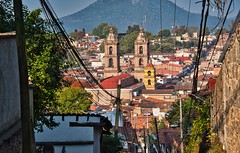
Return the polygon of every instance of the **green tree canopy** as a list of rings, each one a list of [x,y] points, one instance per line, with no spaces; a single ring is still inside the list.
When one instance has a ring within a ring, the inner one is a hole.
[[[191,26],[187,28],[187,31],[190,37],[192,37],[192,36],[194,32],[198,32],[198,27],[194,26]]]
[[[13,5],[12,0],[0,0],[0,32],[7,32],[14,31],[15,29],[15,20],[14,16]]]
[[[61,72],[60,70],[65,56],[65,52],[60,47],[58,40],[53,32],[49,30],[49,23],[40,17],[41,12],[39,9],[35,10],[30,13],[25,6],[23,7],[25,32],[26,38],[26,46],[28,69],[29,80],[33,83],[35,87],[34,92],[34,116],[35,126],[38,130],[42,130],[42,126],[44,124],[50,128],[58,125],[50,119],[44,118],[44,113],[54,111],[56,107],[55,93],[61,86]],[[0,1],[0,22],[1,20],[0,29],[1,32],[9,32],[15,30],[15,20],[13,8],[13,1],[9,0]]]
[[[106,38],[110,31],[110,28],[113,28],[113,31],[116,35],[117,31],[117,28],[115,26],[111,26],[107,23],[102,23],[98,25],[98,26],[93,29],[92,34],[99,37],[100,39],[105,38]]]
[[[185,33],[187,32],[186,27],[183,25],[182,25],[178,27],[176,26],[173,30],[173,32],[177,35],[175,36],[180,36]]]
[[[166,42],[162,44],[161,48],[161,52],[175,52],[174,47],[171,41],[171,43],[170,43]]]
[[[72,32],[68,35],[75,40],[81,40],[85,35],[85,30],[84,29],[81,31],[80,31],[76,29],[75,28],[74,32]]]
[[[129,25],[127,30],[126,33],[129,34],[135,31],[139,32],[140,30],[140,29],[139,25],[132,25],[134,26]]]
[[[134,52],[134,43],[138,35],[138,31],[133,31],[135,32],[132,32],[129,34],[124,38],[120,40],[120,44],[122,49],[122,54],[127,53]]]
[[[57,111],[62,114],[71,113],[79,113],[86,112],[88,111],[91,104],[90,98],[91,100],[92,96],[92,95],[84,90],[76,87],[66,87],[61,90],[61,91],[57,93],[57,98],[58,104]]]
[[[179,119],[180,115],[180,102],[178,101],[172,104],[174,105],[171,106],[171,110],[169,111],[167,117],[166,116],[167,121],[171,124],[169,125],[176,123],[174,122],[178,122],[180,118]],[[189,114],[188,114],[190,109],[192,105],[192,101],[189,97],[189,99],[186,99],[182,100],[182,108],[184,123],[183,123],[185,126],[184,126],[185,128],[188,121],[185,119],[187,118]],[[194,112],[193,110],[192,112]],[[191,115],[193,115],[192,113]]]
[[[122,147],[122,145],[118,138],[116,138],[111,135],[103,135],[103,152],[106,153],[116,153],[120,151],[121,151]]]
[[[158,36],[163,37],[167,37],[171,36],[171,33],[169,29],[164,29],[158,32]]]
[[[156,133],[155,121],[153,117],[150,121],[151,125],[149,128],[149,132],[152,133]],[[157,127],[159,131],[164,128],[165,128],[165,125],[163,120],[157,120]]]
[[[45,20],[40,17],[41,11],[41,9],[35,10],[28,14],[25,20],[26,45],[27,58],[28,66],[28,74],[31,82],[35,85],[34,96],[34,108],[35,122],[35,126],[41,130],[42,125],[45,124],[51,128],[53,122],[45,118],[44,118],[43,114],[49,112],[55,111],[57,103],[56,102],[56,96],[55,94],[58,89],[61,88],[61,72],[60,70],[62,67],[66,53],[60,46],[58,39],[54,33],[48,29],[48,24]]]
[[[134,44],[137,37],[139,33],[139,31],[135,30],[137,31],[134,31],[126,35],[126,37],[124,37],[120,40],[121,52],[122,50],[121,54],[127,53],[131,53],[134,52]],[[148,32],[145,32],[146,35],[149,40],[156,38],[154,36],[154,35]]]

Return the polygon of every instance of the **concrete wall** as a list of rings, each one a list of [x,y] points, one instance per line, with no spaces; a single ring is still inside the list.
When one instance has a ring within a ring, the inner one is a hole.
[[[4,134],[12,127],[14,127],[14,125],[20,121],[20,92],[19,79],[18,60],[17,53],[16,40],[15,33],[4,33],[0,34],[0,136]]]
[[[240,18],[240,12],[234,25],[234,29],[232,29],[231,33],[224,50],[223,51],[221,59],[223,63],[219,76],[216,83],[215,89],[212,95],[211,102],[212,105],[211,110],[211,125],[213,129],[219,136],[220,140],[223,144],[223,148],[230,153],[235,152],[239,152],[240,140],[239,142],[240,132],[240,74],[240,22],[239,24]]]

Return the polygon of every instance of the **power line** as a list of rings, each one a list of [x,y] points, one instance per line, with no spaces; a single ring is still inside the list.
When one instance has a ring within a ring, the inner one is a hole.
[[[205,69],[204,77],[202,78],[205,78],[208,70],[210,66],[214,53],[216,49],[217,44],[220,38],[223,28],[225,24],[225,22],[229,13],[231,6],[233,2],[233,0],[231,0],[226,13],[225,17],[224,17],[222,25],[216,40],[216,42],[214,46],[214,48],[211,55],[210,60],[208,64],[206,71]],[[200,91],[201,90],[203,83],[202,83],[200,87]]]
[[[55,28],[59,31],[60,34],[62,34],[62,39],[66,40],[65,41],[65,42],[69,48],[73,52],[77,59],[88,74],[99,87],[106,93],[110,96],[114,98],[117,98],[114,96],[101,86],[101,85],[95,78],[88,69],[81,58],[79,56],[76,50],[76,49],[71,43],[68,37],[66,32],[62,26],[63,25],[59,24],[59,21],[56,15],[53,10],[51,10],[50,4],[46,3],[46,1],[44,0],[40,0],[40,2],[44,10],[44,11],[49,17],[53,23],[51,24],[54,24]]]
[[[204,21],[204,16],[205,10],[206,0],[203,0],[202,5],[202,10],[200,26],[199,39],[198,43],[198,47],[197,52],[195,65],[194,69],[193,84],[192,94],[195,94],[197,91],[198,74],[199,68],[199,64],[201,56],[202,49],[204,37],[205,35],[205,31],[207,19],[209,11],[209,0],[208,0],[208,4],[207,11],[205,15],[205,19]],[[203,26],[204,23],[204,28]],[[203,33],[202,31],[203,29]]]
[[[201,55],[201,51],[203,43],[203,41],[202,37],[204,38],[205,33],[205,29],[208,15],[209,5],[209,0],[208,1],[208,5],[206,15],[205,13],[206,1],[208,0],[203,0],[202,3],[202,11],[201,15],[200,30],[199,38],[198,47],[196,58],[195,68],[194,69],[193,84],[192,95],[195,95],[197,91],[197,83],[198,71],[198,67]],[[193,106],[192,107],[193,103],[193,99],[194,100],[196,99],[194,96],[194,99],[192,97],[190,104],[190,106],[188,114],[186,128],[184,129],[188,129],[190,122],[191,111]],[[205,15],[205,21],[204,18],[204,13]],[[202,28],[203,30],[204,33],[202,33]],[[203,22],[205,22],[204,24],[203,26]],[[204,25],[204,29],[203,27]]]
[[[159,1],[160,11],[160,30],[162,33],[163,28],[162,23],[162,0]],[[162,51],[162,44],[163,34],[160,33],[160,42],[161,46],[160,47],[160,51]]]
[[[61,43],[61,39],[57,36],[57,32],[56,32],[54,27],[53,24],[50,24],[52,28],[54,33],[55,33],[56,37],[60,44],[60,46],[63,50],[67,50],[71,58],[75,61],[76,61],[80,69],[81,65],[74,54],[70,49],[69,51],[68,45],[67,47],[65,43]],[[80,76],[84,76],[86,78],[86,82],[87,82],[90,88],[94,89],[92,83],[89,82],[87,78],[89,77],[84,73],[83,74],[84,75],[80,75],[83,73],[80,73],[79,69],[78,71],[77,69],[78,75],[72,66],[72,65],[67,57],[68,63],[69,63],[72,70],[75,76],[75,78],[81,86],[84,90],[85,89],[83,85],[80,80],[79,81],[78,74]],[[99,91],[96,95],[95,90],[92,90],[92,94],[93,94],[97,97],[101,99],[103,98],[103,102],[104,100],[109,101],[111,100],[107,99],[106,99],[104,95],[100,92],[100,93],[99,95]],[[45,13],[45,17],[50,20],[48,14]],[[79,53],[78,55],[80,56]]]
[[[189,0],[188,12],[187,21],[186,30],[188,30],[189,22],[190,13],[191,5],[191,0]]]

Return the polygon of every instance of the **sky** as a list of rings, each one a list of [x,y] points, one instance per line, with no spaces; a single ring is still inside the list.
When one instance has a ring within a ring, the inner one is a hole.
[[[200,0],[176,0],[176,4],[180,7],[186,10],[190,9],[189,8],[189,2],[191,2],[190,12],[197,13],[201,13],[202,9],[202,3],[198,3],[202,1]],[[237,16],[238,12],[240,8],[240,0],[234,0],[232,4],[232,9],[229,10],[232,11],[228,16],[230,17],[234,17]],[[216,16],[218,12],[216,11],[218,10],[210,7],[210,15],[214,15]],[[175,2],[175,0],[169,0],[172,1],[174,4]],[[229,2],[230,2],[230,0],[226,0]],[[214,1],[212,0],[211,0],[212,2]],[[226,9],[227,11],[227,8]]]
[[[88,6],[98,0],[48,0],[52,6],[56,13],[58,17],[61,17],[66,16],[81,10],[82,9]],[[40,0],[22,0],[23,4],[28,6],[29,10],[32,10],[37,8],[41,8],[39,1]],[[197,13],[201,13],[201,3],[195,3],[201,0],[191,0],[191,7],[190,12]],[[234,11],[232,7],[233,12],[229,14],[229,17],[233,17],[236,16],[240,8],[240,0],[234,0]],[[176,4],[180,7],[186,10],[188,10],[190,0],[176,0]],[[217,14],[217,10],[212,8],[210,12],[211,15],[215,15]],[[169,1],[175,2],[175,0],[171,0]]]
[[[66,16],[81,10],[82,9],[88,6],[97,0],[48,0],[51,5],[59,18],[60,17]],[[27,6],[29,10],[33,10],[41,7],[39,0],[22,0],[22,3]]]

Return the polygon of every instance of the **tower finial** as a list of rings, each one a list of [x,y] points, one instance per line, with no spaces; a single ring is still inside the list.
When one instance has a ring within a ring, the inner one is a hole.
[[[113,33],[113,28],[111,26],[110,31],[110,33]]]

